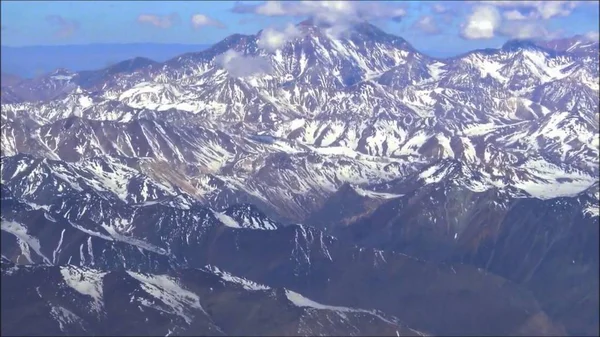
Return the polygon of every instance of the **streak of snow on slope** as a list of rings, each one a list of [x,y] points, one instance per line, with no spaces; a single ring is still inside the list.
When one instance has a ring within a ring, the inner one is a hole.
[[[184,289],[173,279],[165,275],[148,275],[127,271],[130,276],[140,282],[144,290],[150,295],[159,300],[171,309],[169,312],[175,314],[184,319],[187,324],[191,324],[193,319],[190,315],[190,308],[204,311],[200,303],[200,299],[196,294]],[[143,300],[143,304],[151,307],[151,304]]]
[[[448,174],[451,169],[450,167],[445,167],[438,164],[433,165],[419,174],[419,178],[423,179],[426,184],[430,184],[435,183],[442,181],[447,174]]]
[[[264,285],[260,284],[254,282],[243,278],[237,277],[225,271],[221,270],[215,266],[207,266],[206,268],[220,277],[225,281],[242,285],[243,289],[254,291],[267,290],[272,289]]]
[[[530,52],[528,50],[525,54],[528,60],[530,60],[538,69],[542,71],[542,81],[546,82],[563,78],[568,74],[563,73],[563,69],[568,67],[572,64],[567,64],[560,67],[552,67],[547,64],[545,55],[540,52]]]
[[[426,143],[429,138],[429,136],[423,132],[417,132],[403,144],[398,154],[403,155],[418,155],[418,150]]]
[[[29,246],[26,242],[17,237],[16,239],[18,244],[21,251],[21,256],[22,256],[30,263],[34,263],[31,257],[31,254]]]
[[[70,324],[76,323],[81,326],[82,322],[81,318],[72,312],[67,309],[60,306],[52,306],[51,310],[51,314],[54,318],[58,322],[60,330],[64,332],[66,327]]]
[[[18,238],[19,240],[33,249],[47,264],[51,264],[51,262],[41,251],[41,247],[38,239],[28,234],[27,228],[23,226],[23,225],[13,221],[7,221],[3,219],[0,219],[1,222],[0,229],[11,234]],[[31,261],[31,257],[27,258]]]
[[[306,307],[324,310],[330,310],[348,312],[356,311],[358,309],[354,309],[346,307],[333,306],[321,304],[311,300],[305,297],[298,293],[289,290],[285,290],[286,296],[290,302],[299,307]]]
[[[139,239],[129,236],[124,235],[116,231],[113,227],[103,224],[102,226],[111,236],[114,240],[123,242],[137,247],[141,249],[153,252],[162,255],[166,255],[168,254],[166,250],[160,247],[157,247]]]
[[[343,316],[343,313],[365,313],[373,315],[388,323],[393,324],[397,324],[397,322],[393,322],[379,314],[376,310],[368,310],[336,306],[325,305],[314,301],[309,299],[298,293],[289,290],[285,290],[286,297],[290,302],[299,307],[311,308],[321,310],[328,310],[337,312]]]
[[[104,240],[111,241],[113,241],[113,238],[102,234],[85,228],[69,220],[69,224],[74,228],[75,228],[91,236],[99,237],[100,238]]]
[[[353,187],[357,194],[361,195],[360,196],[378,199],[392,199],[397,198],[403,196],[400,194],[396,194],[380,192],[371,191],[363,189],[359,187]]]

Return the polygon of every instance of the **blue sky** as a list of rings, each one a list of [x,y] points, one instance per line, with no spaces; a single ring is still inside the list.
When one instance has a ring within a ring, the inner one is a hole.
[[[443,52],[453,52],[485,47],[497,47],[510,38],[518,37],[533,38],[549,38],[585,34],[597,38],[599,9],[597,2],[553,1],[527,1],[403,2],[338,2],[334,3],[273,2],[269,4],[259,1],[236,2],[232,1],[199,2],[183,1],[40,1],[1,1],[2,44],[11,46],[149,42],[156,43],[208,44],[216,42],[233,33],[253,34],[261,29],[269,27],[282,27],[286,24],[300,22],[304,17],[315,15],[334,20],[347,20],[354,16],[368,19],[388,32],[403,37],[419,49]]]

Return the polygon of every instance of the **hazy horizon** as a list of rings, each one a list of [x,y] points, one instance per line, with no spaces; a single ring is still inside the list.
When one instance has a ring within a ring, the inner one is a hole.
[[[29,78],[53,71],[58,68],[64,68],[75,71],[100,69],[125,60],[137,57],[143,57],[162,62],[182,54],[200,51],[210,46],[199,44],[159,43],[96,43],[98,44],[64,45],[49,45],[16,47],[2,45],[1,72],[7,74],[16,75],[20,77]]]

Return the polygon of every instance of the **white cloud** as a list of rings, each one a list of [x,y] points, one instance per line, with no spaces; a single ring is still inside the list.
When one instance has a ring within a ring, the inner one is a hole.
[[[413,28],[417,29],[425,33],[430,34],[436,34],[440,33],[440,29],[432,16],[428,15],[420,17],[413,25]]]
[[[191,22],[192,26],[196,29],[207,26],[211,26],[221,28],[225,28],[225,25],[219,21],[211,18],[203,14],[194,14],[191,18]]]
[[[509,24],[503,25],[500,31],[501,34],[513,39],[537,39],[539,38],[544,39],[551,38],[552,34],[541,24],[535,21],[516,21]]]
[[[149,24],[156,27],[161,28],[169,28],[179,21],[179,16],[175,13],[164,16],[162,16],[151,14],[140,14],[137,19],[137,22],[143,24]]]
[[[262,48],[269,51],[275,51],[279,49],[284,46],[287,42],[296,38],[302,36],[302,33],[295,25],[289,24],[282,30],[278,30],[273,28],[267,28],[262,31],[259,37],[258,43],[258,47]]]
[[[217,64],[227,71],[230,76],[235,77],[246,77],[260,75],[271,74],[273,69],[272,69],[271,65],[267,59],[263,57],[245,56],[234,50],[231,49],[226,52],[218,56],[215,60]]]
[[[466,39],[489,39],[493,38],[501,23],[501,17],[499,11],[493,6],[482,5],[474,7],[472,13],[467,18],[467,22],[462,26],[461,35]]]

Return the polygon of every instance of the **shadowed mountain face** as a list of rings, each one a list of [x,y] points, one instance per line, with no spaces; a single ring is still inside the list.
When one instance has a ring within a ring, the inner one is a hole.
[[[456,184],[452,178],[438,183],[422,186],[408,192],[409,187],[405,185],[405,194],[381,201],[362,197],[349,188],[331,198],[322,210],[312,217],[312,221],[342,239],[351,241],[363,246],[401,252],[427,260],[453,264],[470,265],[511,280],[531,290],[547,313],[562,322],[572,334],[595,334],[598,328],[599,300],[598,287],[599,267],[598,218],[581,210],[588,209],[594,210],[598,207],[593,195],[597,192],[597,185],[577,197],[566,197],[547,200],[510,197],[506,192],[497,190],[474,192]],[[356,214],[349,212],[327,212],[341,207],[356,210]],[[395,191],[401,190],[401,186],[395,186]]]
[[[283,226],[269,220],[251,206],[235,207],[216,213],[198,206],[179,208],[162,203],[132,207],[123,203],[99,197],[59,199],[49,210],[35,209],[5,192],[3,201],[2,254],[8,259],[22,263],[72,264],[105,270],[132,270],[136,272],[169,272],[184,267],[200,267],[208,264],[218,266],[236,275],[274,287],[283,287],[319,302],[342,307],[376,309],[394,316],[411,328],[435,334],[450,333],[489,334],[499,331],[506,334],[538,330],[533,322],[542,319],[545,331],[559,333],[561,329],[549,321],[530,292],[502,278],[472,267],[457,265],[442,265],[391,252],[360,248],[326,235],[315,229],[298,225]],[[117,226],[126,225],[129,235],[116,234],[107,226],[112,222]],[[32,250],[21,250],[24,244],[31,245]]]
[[[571,37],[551,40],[545,41],[540,41],[536,43],[539,46],[560,52],[573,53],[583,55],[590,55],[598,57],[599,56],[600,46],[598,40],[594,41],[591,39],[580,35]]]
[[[583,52],[584,44],[544,44],[512,40],[499,49],[478,50],[446,60],[433,59],[417,51],[405,41],[366,23],[334,36],[329,28],[305,22],[297,26],[300,34],[275,51],[262,49],[261,35],[233,35],[205,50],[158,62],[138,56],[99,70],[83,71],[59,70],[31,79],[10,81],[2,85],[1,164],[2,321],[2,334],[168,335],[412,335],[598,335],[598,201],[598,53]],[[37,319],[40,328],[22,322]]]
[[[166,274],[150,274],[125,271],[106,271],[70,266],[16,266],[3,259],[2,270],[2,305],[2,333],[9,335],[86,334],[103,335],[210,335],[219,336],[244,334],[253,335],[314,335],[318,334],[339,335],[394,335],[419,336],[420,332],[402,326],[396,318],[376,311],[322,305],[292,291],[281,288],[272,288],[243,279],[211,266],[199,269],[185,269]],[[26,324],[26,318],[36,318],[36,324]]]

